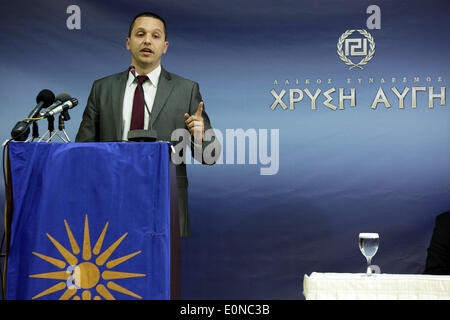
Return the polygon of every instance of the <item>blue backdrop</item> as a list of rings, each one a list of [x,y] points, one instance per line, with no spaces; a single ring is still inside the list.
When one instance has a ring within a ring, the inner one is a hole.
[[[1,3],[0,68],[1,123],[0,138],[7,139],[14,124],[26,116],[34,106],[37,93],[45,87],[56,93],[67,92],[80,100],[80,105],[70,112],[72,119],[65,125],[69,135],[74,140],[93,80],[127,69],[131,58],[124,45],[130,21],[138,11],[156,11],[167,21],[169,48],[161,63],[168,70],[198,82],[213,126],[225,134],[225,129],[279,129],[279,172],[274,175],[260,175],[261,164],[220,164],[210,167],[193,164],[188,167],[192,236],[183,240],[183,270],[182,297],[186,299],[303,299],[302,288],[303,276],[312,272],[361,272],[365,270],[365,261],[358,248],[358,232],[379,232],[380,248],[373,261],[386,273],[422,273],[435,216],[450,208],[450,134],[448,101],[442,106],[439,98],[433,99],[433,109],[428,106],[429,86],[436,93],[449,82],[450,70],[447,60],[450,55],[448,16],[450,5],[447,0],[407,1],[322,0],[318,1],[265,0],[227,1],[78,1],[22,1]],[[377,45],[372,59],[361,69],[348,67],[337,55],[337,43],[344,31],[353,29],[367,29]],[[312,110],[307,94],[293,109],[269,108],[275,100],[271,90],[287,92],[282,100],[289,106],[289,89],[306,89],[313,94],[321,88],[316,110]],[[331,103],[339,107],[339,87],[347,94],[355,87],[356,107],[346,99],[343,110],[326,108],[324,92],[335,87]],[[366,8],[374,3],[381,8],[381,29],[368,29]],[[75,3],[81,10],[80,29],[69,30],[66,23],[71,14],[65,10]],[[370,108],[380,86],[392,106],[381,103],[374,109]],[[400,91],[409,86],[403,110],[392,90],[394,86]],[[426,87],[417,93],[417,107],[412,109],[412,87]]]

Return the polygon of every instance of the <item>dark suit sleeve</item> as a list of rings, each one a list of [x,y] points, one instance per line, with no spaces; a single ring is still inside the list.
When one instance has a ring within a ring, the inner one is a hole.
[[[427,253],[426,265],[424,273],[426,274],[443,275],[450,275],[450,211],[439,215],[436,218],[435,225],[432,236],[431,241]]]
[[[95,142],[100,140],[99,133],[99,113],[98,106],[96,98],[97,95],[96,82],[94,82],[87,103],[87,105],[84,111],[82,121],[79,128],[75,141],[78,142]]]
[[[207,164],[211,165],[215,163],[218,159],[221,153],[221,149],[222,147],[219,140],[217,139],[213,129],[212,128],[210,120],[206,112],[206,108],[204,104],[202,116],[204,120],[205,138],[203,141],[201,148],[194,145],[194,143],[191,143],[191,149],[193,152],[195,159],[203,164]],[[194,114],[197,111],[199,104],[202,100],[200,92],[198,83],[196,81],[192,88],[191,98],[190,105],[190,115]],[[201,154],[201,158],[198,156]]]

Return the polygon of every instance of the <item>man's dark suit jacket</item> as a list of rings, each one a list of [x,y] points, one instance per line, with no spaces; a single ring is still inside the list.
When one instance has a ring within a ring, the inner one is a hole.
[[[128,70],[94,81],[76,138],[76,142],[115,142],[122,141],[123,105],[124,94],[128,76]],[[151,128],[157,131],[158,140],[170,142],[177,145],[178,141],[171,141],[172,132],[176,129],[186,129],[184,114],[194,115],[202,99],[200,93],[198,83],[168,72],[162,67],[154,103],[149,118]],[[181,236],[186,236],[190,234],[190,225],[188,212],[187,193],[188,181],[186,171],[186,165],[183,163],[176,166],[176,171],[178,190],[178,199],[180,230]],[[218,140],[214,137],[209,141],[203,141],[203,150],[210,142],[215,144],[214,150],[220,150],[221,146]],[[203,113],[205,131],[211,128],[210,121],[205,111]],[[216,152],[216,161],[221,152]]]
[[[443,275],[450,275],[450,210],[437,216],[436,219],[432,237],[427,253],[426,265],[424,273],[426,274]]]

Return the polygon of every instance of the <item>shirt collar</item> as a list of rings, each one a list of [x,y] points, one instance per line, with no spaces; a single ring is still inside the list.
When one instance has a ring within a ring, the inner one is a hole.
[[[161,71],[161,65],[157,65],[159,66],[149,73],[147,75],[151,83],[151,85],[157,88]],[[127,86],[130,86],[135,80],[135,79],[132,73],[130,71],[129,73],[127,82]]]

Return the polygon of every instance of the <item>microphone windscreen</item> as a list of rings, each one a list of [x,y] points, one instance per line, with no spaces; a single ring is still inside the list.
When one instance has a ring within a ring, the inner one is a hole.
[[[55,100],[55,96],[53,92],[47,89],[43,89],[38,95],[36,98],[36,102],[38,103],[42,102],[44,103],[43,108],[46,108],[52,104]]]
[[[30,132],[29,124],[27,122],[23,121],[19,121],[14,127],[11,132],[11,136],[13,140],[18,141],[25,141],[27,138]]]
[[[65,102],[71,99],[72,98],[70,94],[64,92],[62,93],[61,93],[57,95],[55,100],[58,100],[64,103]]]

